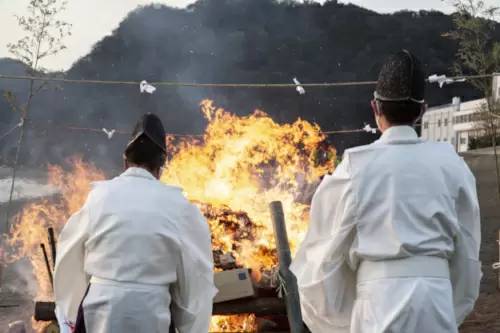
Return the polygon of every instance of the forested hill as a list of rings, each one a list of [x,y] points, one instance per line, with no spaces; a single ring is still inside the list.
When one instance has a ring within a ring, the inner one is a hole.
[[[133,80],[238,83],[291,83],[294,76],[302,82],[321,82],[373,80],[387,55],[402,48],[410,49],[424,62],[428,74],[448,74],[455,58],[456,44],[441,35],[452,29],[452,18],[439,12],[401,12],[390,15],[383,15],[352,5],[339,4],[334,0],[321,5],[314,3],[296,4],[271,0],[201,0],[185,9],[175,9],[160,5],[142,7],[130,13],[114,32],[96,44],[92,52],[76,62],[64,76],[77,79]],[[119,161],[126,136],[116,136],[112,141],[98,133],[84,133],[50,129],[52,125],[69,124],[85,127],[129,129],[140,113],[148,111],[159,113],[164,120],[168,131],[180,133],[201,133],[205,124],[198,107],[199,101],[207,97],[237,114],[247,114],[257,108],[265,111],[281,122],[289,122],[299,117],[319,123],[323,129],[358,128],[372,119],[369,103],[374,87],[326,88],[307,89],[306,95],[300,95],[293,89],[235,89],[159,88],[154,95],[141,95],[137,86],[64,85],[56,90],[53,86],[39,95],[33,105],[32,122],[39,125],[28,134],[28,148],[24,153],[25,160],[34,163],[59,160],[76,151],[101,162]],[[466,83],[439,89],[436,85],[428,88],[428,100],[431,105],[449,102],[454,95],[469,100],[478,96]],[[374,139],[373,135],[362,133],[330,137],[333,144],[341,150],[350,146],[368,142]],[[4,101],[0,102],[0,129],[15,121]],[[10,158],[15,136],[0,145],[4,164]],[[13,81],[0,81],[0,90],[10,90]],[[6,72],[5,65],[9,60],[0,63],[0,73]],[[26,86],[16,84],[17,93]]]

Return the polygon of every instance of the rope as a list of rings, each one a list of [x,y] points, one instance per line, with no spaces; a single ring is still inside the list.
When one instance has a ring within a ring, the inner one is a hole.
[[[324,87],[361,86],[366,86],[375,85],[378,81],[357,81],[335,82],[313,83],[302,83],[298,85],[294,83],[206,83],[186,82],[164,81],[149,82],[150,84],[158,86],[175,87],[195,87],[218,88],[296,88],[297,86],[308,87],[315,87],[319,88]],[[22,76],[0,74],[0,79],[21,80],[27,80],[53,82],[65,83],[84,84],[109,85],[139,85],[141,81],[100,80],[84,79],[73,79],[50,77]],[[447,77],[452,80],[470,80],[486,78],[491,78],[500,74],[483,74],[481,75]],[[425,82],[429,82],[428,78]]]
[[[42,128],[53,127],[65,130],[76,131],[84,131],[105,134],[102,128],[82,127],[75,126],[69,125],[50,125],[42,126],[33,124],[29,124],[34,128]],[[327,135],[337,134],[352,133],[370,133],[364,129],[349,129],[347,130],[338,130],[320,131],[320,133]],[[170,133],[166,133],[165,132],[166,136],[181,137],[203,137],[205,134],[192,134]],[[125,135],[130,135],[133,133],[130,131],[121,130],[117,129],[109,129],[115,131],[115,133]]]
[[[156,81],[147,83],[159,86],[191,87],[244,88],[294,88],[298,85],[294,83],[212,83],[180,82],[168,81]],[[116,85],[139,85],[141,81],[100,80],[78,79],[72,79],[48,77],[22,76],[0,74],[0,79],[25,80],[43,81],[52,82],[68,83],[89,84]],[[300,86],[307,87],[320,87],[343,86],[368,85],[375,85],[378,81],[352,81],[348,82],[316,83],[301,83]]]
[[[362,129],[353,129],[351,130],[338,130],[324,131],[320,132],[327,135],[336,134],[350,133],[367,132],[366,130]]]
[[[65,130],[76,131],[82,131],[98,133],[102,134],[106,134],[103,128],[82,127],[70,125],[50,125],[48,124],[43,126],[31,123],[30,126],[33,128],[37,128],[39,129],[43,128],[45,129],[49,127]],[[170,133],[166,133],[165,132],[166,136],[181,137],[203,137],[203,134],[192,134]],[[116,129],[109,128],[109,130],[114,130],[114,133],[124,135],[132,135],[132,131]]]
[[[278,281],[278,285],[276,289],[277,290],[278,298],[280,298],[280,299],[288,295],[287,285],[286,281],[283,277],[279,271],[278,271],[276,275],[278,275],[276,277]]]

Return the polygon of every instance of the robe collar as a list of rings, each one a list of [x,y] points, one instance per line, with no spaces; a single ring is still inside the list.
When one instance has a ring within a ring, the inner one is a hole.
[[[423,141],[418,137],[417,133],[413,127],[409,126],[394,126],[389,128],[385,131],[377,142],[377,143],[394,144],[406,144],[419,143]]]
[[[130,167],[124,172],[123,172],[121,176],[128,177],[136,177],[143,178],[151,180],[157,180],[150,172],[143,168],[137,167]]]

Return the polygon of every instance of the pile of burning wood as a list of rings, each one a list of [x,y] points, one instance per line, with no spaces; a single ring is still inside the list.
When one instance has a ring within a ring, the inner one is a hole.
[[[270,205],[279,261],[279,268],[270,272],[266,286],[260,281],[255,281],[252,277],[251,270],[244,268],[237,268],[235,258],[230,254],[214,253],[216,266],[220,271],[215,273],[215,283],[219,291],[214,300],[213,314],[226,316],[231,315],[254,315],[257,319],[257,331],[262,332],[276,332],[280,331],[303,332],[303,327],[300,310],[299,298],[295,278],[288,268],[291,262],[291,256],[288,241],[283,210],[281,202],[274,202]],[[36,302],[34,318],[38,321],[50,322],[44,332],[54,332],[56,323],[55,312],[55,304],[51,302]],[[51,257],[47,251],[45,244],[41,244],[41,248],[45,261],[49,278],[52,282],[53,263],[55,265],[56,251],[56,242],[53,229],[49,227],[48,232],[49,246],[51,250]]]

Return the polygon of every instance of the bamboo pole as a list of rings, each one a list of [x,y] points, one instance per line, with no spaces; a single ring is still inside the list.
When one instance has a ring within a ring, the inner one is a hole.
[[[298,289],[296,278],[289,269],[291,262],[291,254],[288,240],[286,227],[282,204],[280,201],[274,201],[270,205],[271,214],[279,262],[279,273],[284,281],[285,286],[285,301],[288,319],[291,333],[301,333],[305,331],[302,319]]]

